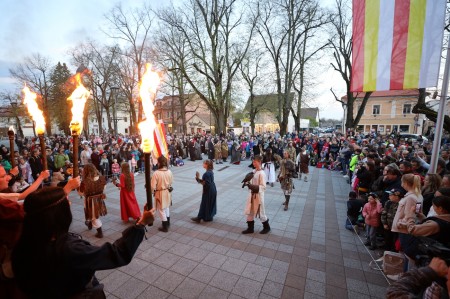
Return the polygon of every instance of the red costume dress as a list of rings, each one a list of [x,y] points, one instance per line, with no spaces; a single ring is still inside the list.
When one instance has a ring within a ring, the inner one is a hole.
[[[129,192],[126,187],[125,180],[125,174],[121,174],[120,177],[120,197],[121,219],[124,221],[128,221],[130,217],[134,219],[140,218],[141,214],[136,198],[134,190]],[[131,175],[132,186],[134,186],[134,177],[135,176]]]

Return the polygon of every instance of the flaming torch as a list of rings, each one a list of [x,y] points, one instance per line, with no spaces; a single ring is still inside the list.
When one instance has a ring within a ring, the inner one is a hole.
[[[10,155],[11,165],[13,169],[15,167],[14,150],[14,146],[15,132],[13,126],[10,126],[8,131],[8,135],[10,143]]]
[[[142,141],[141,146],[144,153],[144,159],[146,187],[147,207],[149,210],[153,208],[152,199],[150,171],[150,163],[151,155],[154,145],[154,132],[156,125],[155,119],[153,113],[154,107],[153,102],[156,95],[156,89],[160,81],[160,79],[157,73],[151,70],[151,64],[147,64],[145,74],[144,74],[140,83],[140,96],[143,108],[146,118],[144,121],[140,122],[138,126],[142,137]]]
[[[79,136],[81,134],[83,127],[83,113],[85,105],[90,93],[84,86],[82,82],[82,73],[77,73],[75,76],[76,84],[76,88],[68,99],[70,101],[72,101],[72,119],[70,125],[71,134],[73,139],[73,160],[74,164],[73,171],[73,178],[77,177],[79,174],[78,158]]]
[[[28,111],[32,118],[35,123],[36,132],[39,137],[43,163],[43,170],[48,170],[46,153],[44,136],[45,128],[45,121],[42,110],[38,106],[36,100],[38,94],[32,92],[26,85],[23,90],[25,96],[24,99],[24,103],[27,107]]]

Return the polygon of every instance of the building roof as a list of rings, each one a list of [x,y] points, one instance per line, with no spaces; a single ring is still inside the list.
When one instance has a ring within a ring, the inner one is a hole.
[[[370,98],[381,97],[417,97],[419,96],[419,92],[418,88],[413,90],[397,90],[381,91],[377,91],[373,92],[370,96]],[[365,96],[365,92],[354,92],[353,94],[358,96],[359,99],[361,99]],[[348,95],[344,95],[346,96],[341,97],[342,100],[346,100]]]
[[[300,115],[300,116],[302,119],[311,118],[315,120],[318,116],[319,111],[318,107],[314,107],[316,108],[301,108]]]
[[[263,95],[255,95],[254,100],[254,107],[256,107],[261,111],[267,111],[274,112],[278,111],[278,95],[276,94],[265,94]],[[244,111],[249,111],[250,107],[250,97],[249,97],[246,104],[244,108]],[[294,93],[290,93],[290,96],[293,100],[294,96]]]

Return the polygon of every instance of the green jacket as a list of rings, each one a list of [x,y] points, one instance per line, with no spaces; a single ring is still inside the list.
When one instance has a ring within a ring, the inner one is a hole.
[[[68,161],[69,159],[69,157],[65,154],[61,154],[59,153],[54,156],[54,161],[55,169],[59,169],[65,166],[65,161]]]
[[[350,161],[349,166],[350,171],[354,172],[355,169],[358,162],[358,156],[359,155],[353,154]]]

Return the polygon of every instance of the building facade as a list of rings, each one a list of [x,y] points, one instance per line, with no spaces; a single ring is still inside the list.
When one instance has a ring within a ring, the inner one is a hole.
[[[412,109],[417,102],[419,94],[419,90],[396,90],[392,91],[378,91],[372,93],[366,105],[362,116],[356,129],[360,132],[367,134],[374,132],[378,132],[383,135],[393,133],[391,132],[404,133],[422,134],[423,124],[426,117],[422,114],[416,114],[412,113]],[[355,118],[361,105],[364,94],[361,92],[355,102],[353,111]],[[348,97],[345,96],[341,98],[345,102]]]

